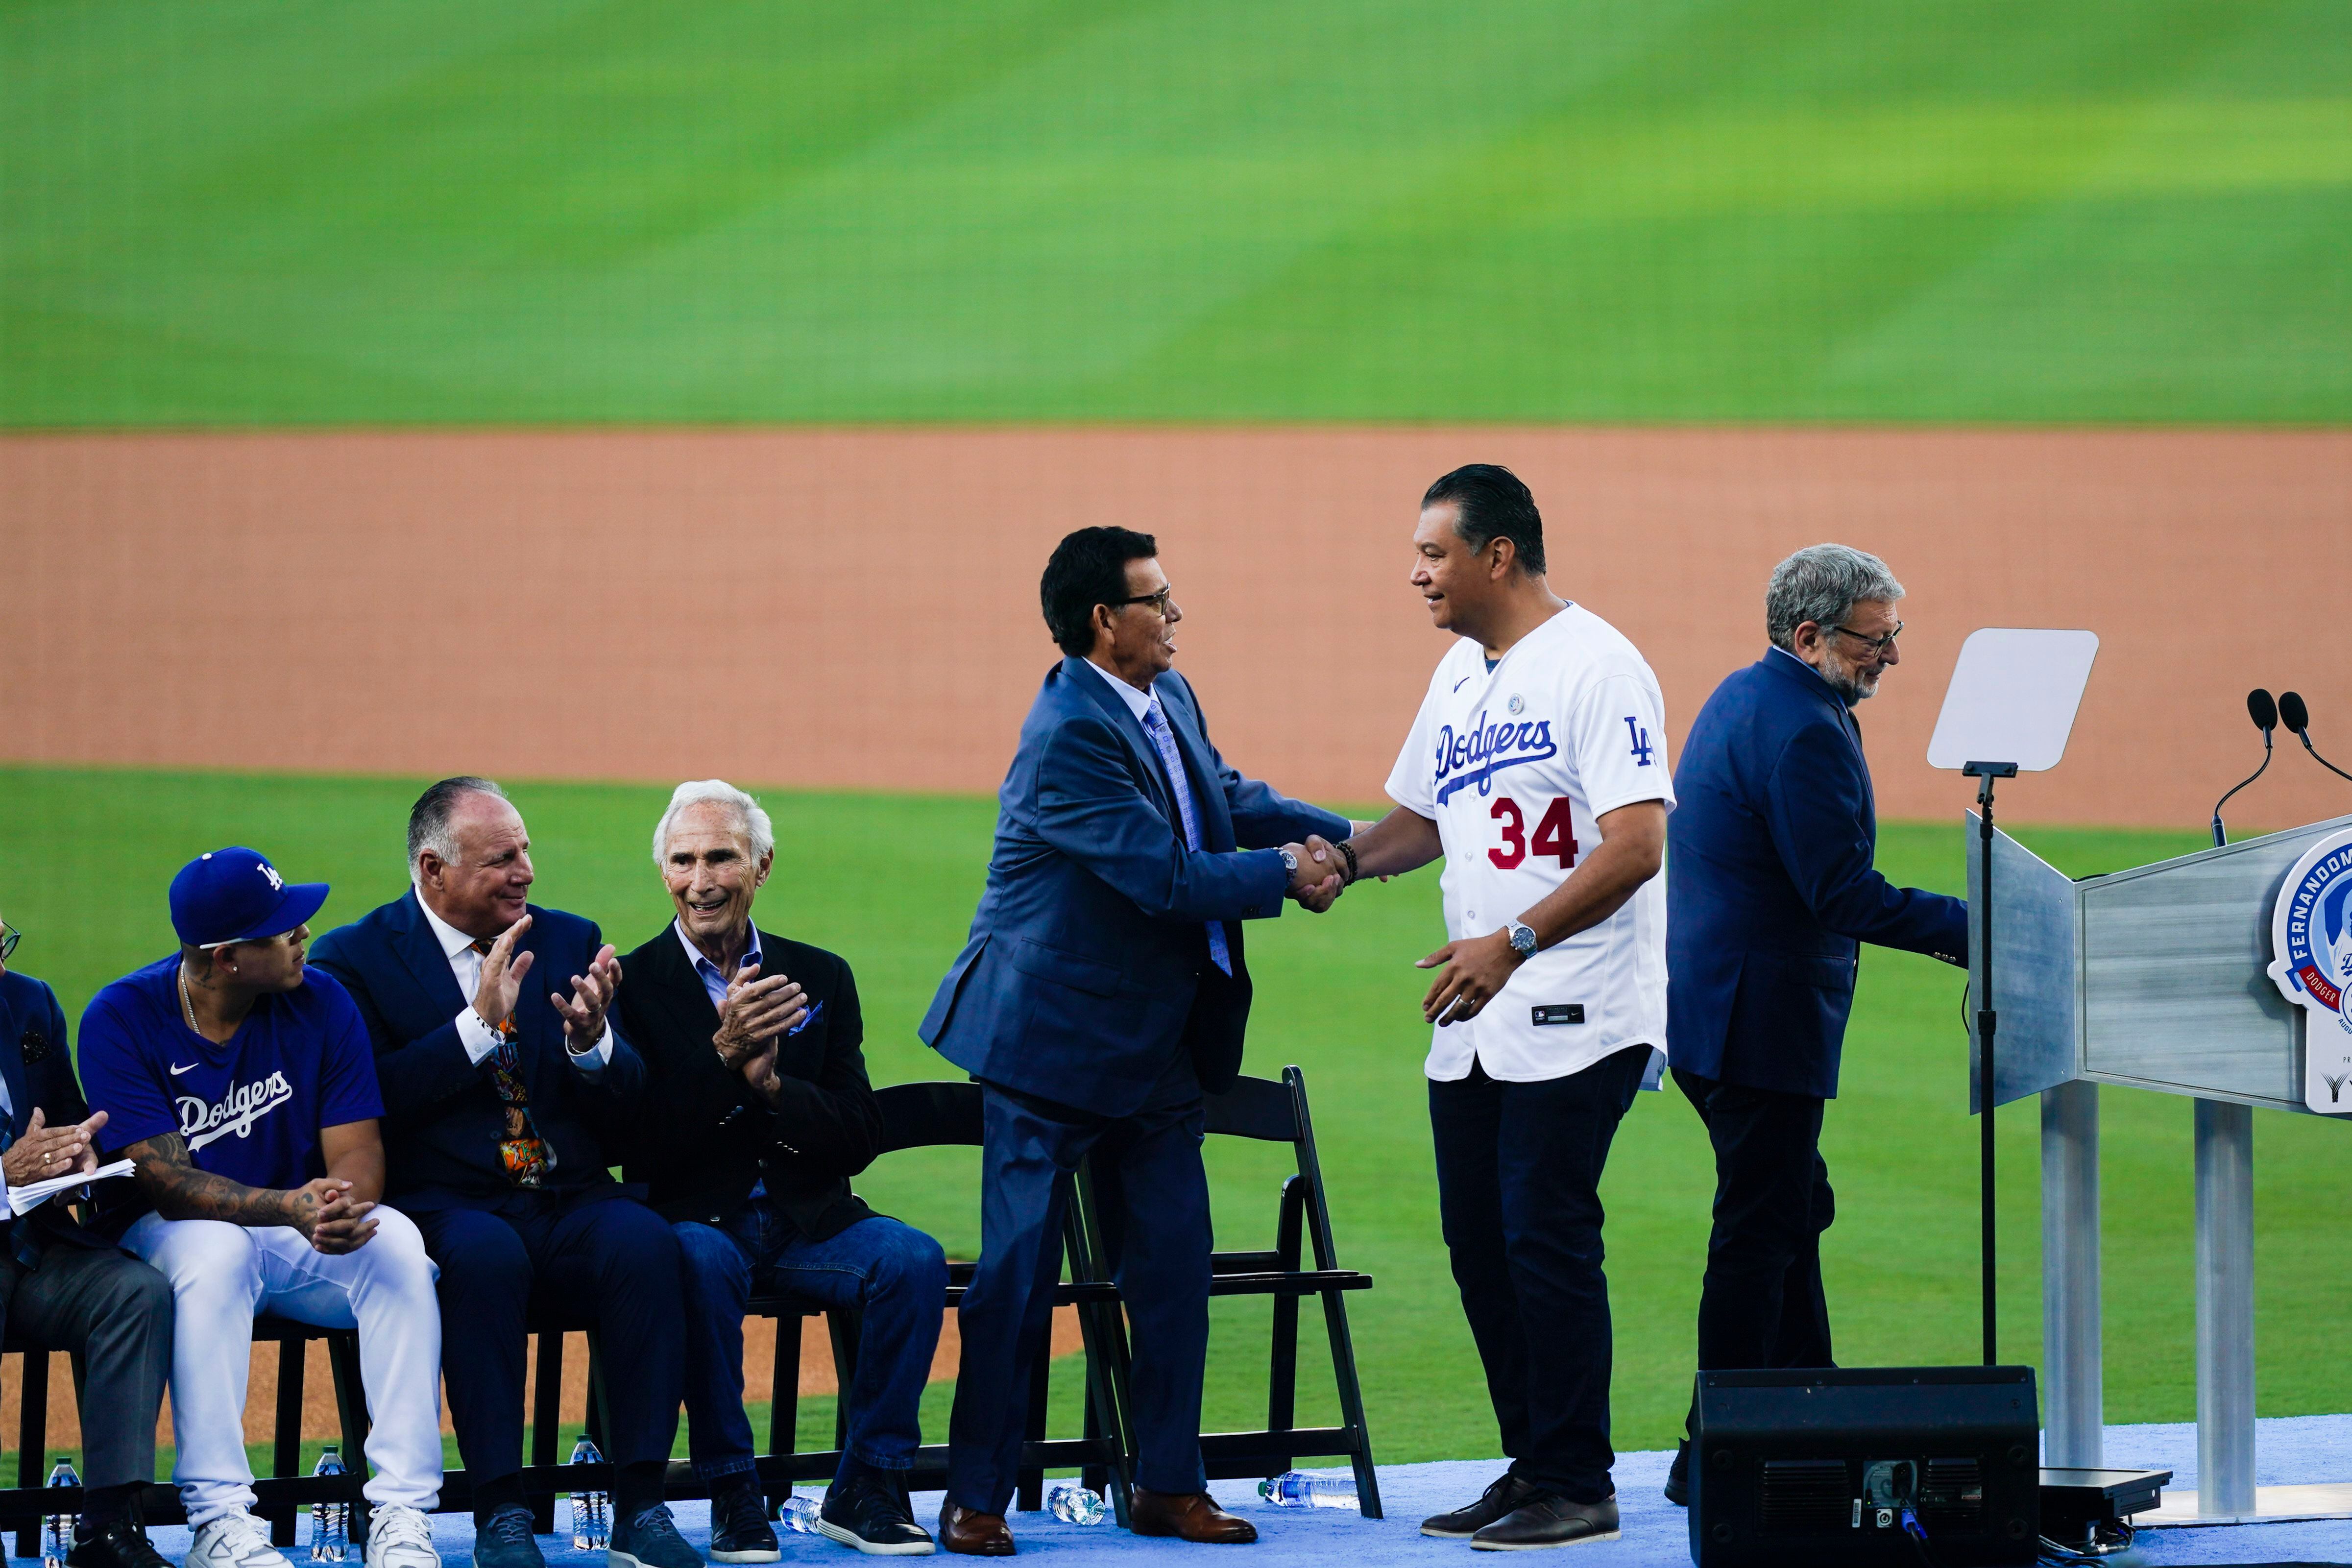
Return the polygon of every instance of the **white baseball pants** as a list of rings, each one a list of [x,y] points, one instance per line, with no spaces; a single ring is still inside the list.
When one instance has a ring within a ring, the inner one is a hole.
[[[372,1212],[379,1228],[366,1245],[348,1255],[322,1255],[292,1227],[250,1228],[213,1220],[168,1221],[152,1211],[132,1224],[121,1243],[168,1278],[175,1297],[173,1359],[170,1385],[176,1450],[174,1472],[192,1529],[255,1503],[243,1427],[254,1318],[263,1311],[323,1327],[357,1330],[370,1422],[365,1453],[373,1472],[362,1490],[371,1503],[433,1511],[444,1476],[439,1413],[441,1324],[435,1284],[438,1273],[412,1219],[382,1205]]]

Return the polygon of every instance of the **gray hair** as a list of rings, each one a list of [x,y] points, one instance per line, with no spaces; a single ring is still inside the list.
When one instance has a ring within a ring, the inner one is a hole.
[[[1906,591],[1884,561],[1874,555],[1839,544],[1824,543],[1800,549],[1780,561],[1771,573],[1765,602],[1768,636],[1772,644],[1792,652],[1796,627],[1810,621],[1828,629],[1844,622],[1858,601],[1901,600]]]
[[[455,863],[460,858],[451,822],[457,802],[467,794],[483,794],[503,800],[508,799],[500,786],[491,779],[475,776],[458,776],[440,780],[429,787],[413,806],[408,823],[406,843],[408,864],[414,875],[420,856],[428,850],[446,862]]]
[[[732,808],[744,825],[755,857],[763,857],[773,852],[774,841],[771,818],[754,798],[720,779],[683,782],[677,787],[655,830],[652,843],[652,854],[656,866],[665,864],[667,842],[676,819],[685,808],[702,803],[718,803]]]

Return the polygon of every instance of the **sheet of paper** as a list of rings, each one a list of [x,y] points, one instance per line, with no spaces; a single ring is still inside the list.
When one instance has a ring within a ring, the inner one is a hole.
[[[6,1188],[9,1210],[12,1217],[22,1217],[58,1193],[77,1188],[96,1181],[131,1175],[134,1166],[131,1161],[125,1159],[103,1166],[87,1175],[77,1172],[20,1186],[11,1186]]]

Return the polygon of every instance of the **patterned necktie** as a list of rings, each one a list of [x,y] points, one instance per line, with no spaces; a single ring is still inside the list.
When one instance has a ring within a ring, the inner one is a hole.
[[[1199,851],[1202,844],[1185,767],[1156,691],[1150,695],[1143,724],[1148,737],[1151,739],[1168,776],[1179,813],[1183,840],[1188,850]],[[1231,977],[1233,970],[1227,938],[1221,919],[1205,922],[1210,958],[1222,972]]]
[[[539,1188],[556,1164],[555,1154],[538,1134],[530,1109],[529,1092],[521,1075],[519,1047],[520,1028],[511,1012],[496,1025],[500,1042],[489,1055],[494,1084],[504,1108],[505,1130],[499,1145],[499,1161],[509,1180],[518,1187]],[[472,950],[487,957],[494,945],[489,938],[473,940]]]

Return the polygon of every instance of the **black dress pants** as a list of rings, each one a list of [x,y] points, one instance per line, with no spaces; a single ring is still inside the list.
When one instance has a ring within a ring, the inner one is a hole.
[[[1629,1048],[1563,1078],[1525,1082],[1497,1082],[1475,1062],[1467,1078],[1429,1084],[1444,1237],[1513,1473],[1577,1503],[1596,1503],[1613,1496],[1609,1426],[1612,1332],[1603,1260],[1603,1211],[1597,1189],[1617,1126],[1637,1093],[1651,1054],[1647,1045]]]
[[[1834,1219],[1834,1197],[1818,1146],[1825,1102],[1819,1098],[1723,1082],[1675,1069],[1673,1075],[1706,1125],[1715,1155],[1717,1182],[1697,1328],[1697,1365],[1701,1370],[1820,1367],[1833,1365],[1830,1326],[1821,1273],[1820,1239]]]

